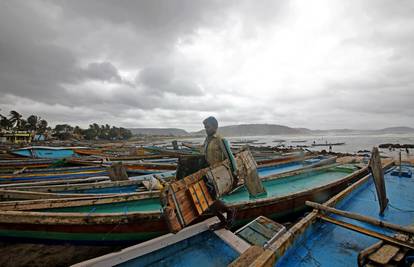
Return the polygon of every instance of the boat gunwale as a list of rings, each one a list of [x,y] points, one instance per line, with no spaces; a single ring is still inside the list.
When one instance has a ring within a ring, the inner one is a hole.
[[[76,190],[100,189],[108,188],[116,186],[121,186],[138,185],[142,184],[142,180],[132,180],[116,181],[104,180],[99,182],[87,183],[55,185],[48,186],[42,185],[26,186],[22,186],[12,187],[12,186],[5,188],[0,188],[8,190],[11,188],[10,190],[27,191],[36,192],[58,192]]]
[[[150,192],[143,192],[124,194],[109,194],[102,196],[91,196],[68,198],[44,199],[29,200],[11,201],[0,202],[0,218],[1,216],[1,212],[7,210],[19,210],[23,211],[39,209],[59,208],[70,207],[77,207],[91,205],[96,205],[122,202],[138,200],[155,199],[159,198],[160,191],[154,191]]]
[[[300,238],[304,233],[317,219],[319,211],[313,209],[309,214],[296,223],[284,234],[267,248],[250,266],[265,266],[264,263],[270,266],[275,265],[278,260],[289,250],[294,243],[296,239]],[[359,188],[368,182],[372,174],[369,173],[362,178],[338,193],[323,203],[326,206],[333,207],[348,196],[355,190]],[[383,169],[388,169],[395,165],[395,161],[392,161],[383,164]]]
[[[152,211],[140,212],[142,211],[124,213],[126,212],[108,213],[91,213],[65,212],[48,212],[26,211],[0,211],[0,224],[24,224],[47,225],[87,225],[108,224],[113,225],[118,224],[130,224],[137,220],[142,223],[142,219],[151,220],[159,220],[163,217],[161,211]]]
[[[238,208],[238,210],[243,210],[271,204],[300,197],[301,196],[312,193],[316,193],[336,186],[337,185],[357,177],[362,173],[368,171],[368,167],[364,167],[357,170],[345,176],[338,180],[320,186],[307,189],[290,194],[282,196],[278,196],[267,198],[259,199],[255,199],[229,204],[225,202],[226,206],[234,208]],[[312,171],[318,171],[337,167],[338,165],[328,168],[324,168],[316,170],[317,169],[312,169]],[[283,177],[278,177],[274,180],[282,178],[286,178],[285,176]],[[305,172],[301,172],[294,175],[299,175]]]

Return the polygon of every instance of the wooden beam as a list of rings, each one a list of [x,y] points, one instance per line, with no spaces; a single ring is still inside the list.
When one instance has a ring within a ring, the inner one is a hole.
[[[324,205],[317,203],[309,201],[304,202],[306,205],[316,209],[321,210],[339,215],[348,218],[368,223],[377,226],[384,228],[387,228],[396,231],[412,234],[414,234],[414,228],[412,227],[405,227],[400,225],[387,222],[386,221],[378,220],[374,218],[351,212],[340,210]]]
[[[357,232],[373,237],[394,245],[414,250],[414,245],[407,242],[404,242],[395,238],[384,235],[371,230],[366,229],[352,224],[337,220],[330,217],[319,214],[317,216],[321,219],[323,220],[337,225]]]

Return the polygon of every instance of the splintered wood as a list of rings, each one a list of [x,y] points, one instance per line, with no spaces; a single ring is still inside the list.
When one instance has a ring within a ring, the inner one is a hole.
[[[196,208],[199,215],[203,214],[213,203],[213,201],[207,189],[207,187],[204,181],[200,179],[200,181],[193,184],[189,186],[189,190]]]
[[[119,163],[115,163],[108,169],[110,180],[113,181],[124,181],[129,179],[125,168],[121,162],[117,162]]]
[[[386,191],[384,178],[384,174],[381,162],[379,151],[377,147],[374,147],[372,151],[371,158],[369,164],[369,168],[370,168],[376,189],[379,201],[380,207],[380,214],[383,214],[384,211],[387,206],[388,202],[387,196],[386,195]]]
[[[399,266],[407,254],[409,250],[406,248],[402,248],[394,245],[386,244],[382,241],[381,241],[371,247],[375,249],[368,252],[368,256],[366,254],[362,257],[366,259],[361,261],[367,261],[364,266]],[[412,242],[408,236],[403,234],[395,234],[395,238],[405,242]]]
[[[255,197],[260,195],[266,193],[266,191],[258,175],[257,169],[257,165],[253,157],[249,151],[244,151],[239,155],[239,159],[241,162],[239,169],[238,167],[239,173],[239,175],[244,178],[244,182],[251,196]]]
[[[171,183],[166,189],[163,196],[165,202],[164,211],[164,215],[171,232],[177,232],[192,222],[213,204],[213,198],[208,191],[203,179],[208,169],[203,169],[178,181]]]
[[[386,264],[398,253],[399,249],[399,248],[394,246],[388,245],[383,245],[382,247],[370,255],[369,254],[369,259],[374,262],[380,264]]]
[[[206,212],[213,203],[215,199],[227,194],[233,190],[234,182],[234,178],[228,160],[210,167],[202,169],[180,180],[173,182],[167,186],[162,195],[162,199],[164,216],[171,232],[177,232],[191,223],[201,215]],[[236,155],[237,170],[239,170],[239,177],[244,179],[250,193],[256,195],[265,192],[264,188],[258,177],[256,164],[253,157],[249,151],[242,151]],[[208,185],[214,187],[215,194],[213,197],[208,190],[204,177],[208,181]]]

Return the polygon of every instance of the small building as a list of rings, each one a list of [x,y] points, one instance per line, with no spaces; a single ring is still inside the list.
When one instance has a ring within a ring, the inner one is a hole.
[[[0,131],[0,143],[9,143],[16,144],[23,143],[27,143],[31,142],[32,136],[30,132],[26,131],[9,131],[5,130],[7,131]]]

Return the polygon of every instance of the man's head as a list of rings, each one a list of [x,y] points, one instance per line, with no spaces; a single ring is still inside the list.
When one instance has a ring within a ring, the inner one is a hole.
[[[206,118],[203,122],[205,129],[206,132],[208,136],[211,136],[215,134],[218,128],[218,123],[216,119],[212,116]]]

